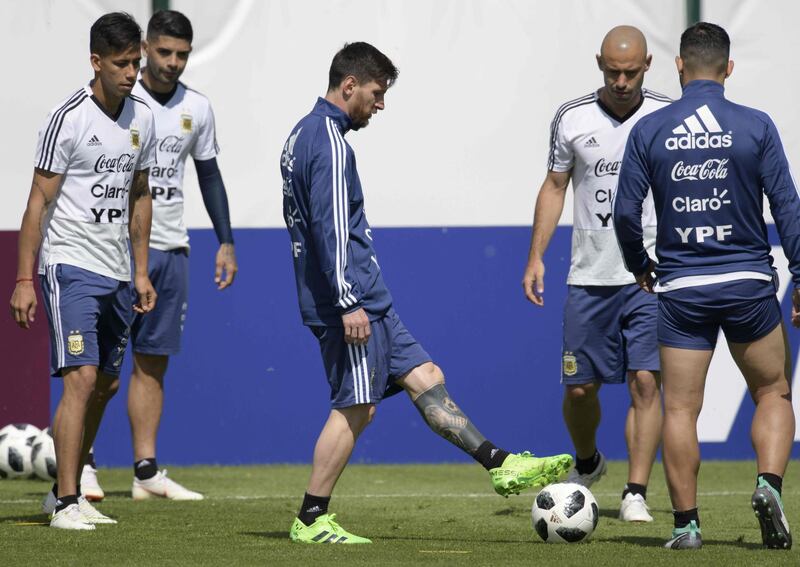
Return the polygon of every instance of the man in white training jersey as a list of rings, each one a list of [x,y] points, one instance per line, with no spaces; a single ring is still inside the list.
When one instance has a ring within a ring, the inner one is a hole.
[[[629,456],[629,476],[622,497],[620,520],[646,522],[653,521],[645,502],[647,484],[661,436],[661,416],[658,346],[656,335],[656,301],[640,291],[633,277],[625,269],[613,230],[611,206],[628,133],[639,118],[669,103],[669,98],[641,88],[651,61],[644,35],[632,26],[617,26],[605,35],[597,61],[606,85],[599,90],[560,106],[551,125],[548,173],[537,198],[529,258],[523,281],[524,292],[533,305],[544,306],[544,253],[560,219],[570,178],[574,189],[574,208],[571,265],[568,277],[568,295],[564,312],[562,379],[565,389],[563,414],[576,451],[575,466],[567,480],[590,486],[606,472],[605,457],[597,449],[596,434],[601,414],[598,391],[603,383],[618,384],[627,381],[631,399],[625,430]],[[656,221],[651,196],[644,207],[645,242],[650,251],[654,245]]]
[[[107,402],[118,389],[120,368],[128,340],[133,312],[146,313],[154,309],[156,294],[146,272],[152,209],[147,170],[155,164],[155,126],[149,106],[131,93],[139,69],[141,29],[128,13],[109,13],[96,20],[90,31],[90,48],[94,79],[54,108],[39,134],[32,185],[19,236],[19,255],[16,285],[11,301],[12,314],[19,325],[27,329],[33,321],[37,304],[31,275],[39,251],[39,271],[50,328],[52,374],[63,378],[64,390],[52,424],[57,460],[57,481],[43,503],[44,512],[51,513],[51,527],[92,531],[97,523],[117,523],[99,512],[82,496],[78,478],[96,434]],[[134,259],[133,295],[128,238]]]
[[[150,183],[153,201],[153,225],[150,241],[149,274],[161,301],[148,317],[135,317],[131,334],[134,362],[128,396],[128,407],[134,451],[134,475],[132,494],[134,499],[161,497],[177,500],[201,500],[203,495],[187,489],[166,476],[165,471],[160,471],[156,461],[156,439],[163,406],[163,382],[170,355],[178,354],[187,308],[189,265],[189,238],[183,218],[183,180],[185,163],[188,156],[193,158],[203,199],[220,245],[216,255],[215,281],[219,289],[225,289],[233,283],[237,268],[226,192],[216,160],[218,149],[216,141],[214,116],[208,98],[178,82],[187,64],[192,47],[193,31],[190,21],[180,12],[168,10],[155,13],[148,23],[147,38],[143,45],[147,60],[133,92],[146,101],[153,111],[156,125],[158,165],[150,169]],[[92,465],[88,463],[84,470],[82,484],[92,487],[95,498],[103,496]]]

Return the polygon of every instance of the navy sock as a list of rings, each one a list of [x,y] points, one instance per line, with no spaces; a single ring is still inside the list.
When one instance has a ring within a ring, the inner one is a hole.
[[[91,467],[97,469],[96,464],[93,451],[89,453],[86,464],[90,465]]]
[[[697,507],[686,511],[673,511],[674,523],[675,528],[682,528],[687,526],[692,521],[694,521],[699,529],[700,523]]]
[[[155,476],[158,472],[158,468],[155,457],[139,460],[134,463],[134,471],[135,475],[138,480],[146,480]]]
[[[510,453],[495,446],[489,441],[484,441],[478,448],[473,456],[473,458],[483,466],[487,470],[500,467],[509,454]]]
[[[61,497],[57,499],[55,511],[57,513],[61,511],[70,505],[78,503],[78,495],[67,495]]]
[[[622,494],[623,500],[628,493],[636,495],[637,494],[641,495],[643,499],[646,499],[647,486],[635,483],[627,483],[624,490]]]
[[[761,473],[757,476],[763,479],[778,492],[780,496],[782,493],[782,477],[771,473]]]
[[[308,493],[305,493],[303,501],[298,517],[301,522],[307,526],[309,526],[315,522],[318,517],[327,513],[329,504],[331,497],[325,497],[315,496]]]
[[[586,459],[578,458],[576,453],[575,466],[576,469],[579,474],[588,474],[594,471],[597,467],[599,463],[600,457],[599,451],[595,450],[594,454],[590,458]]]

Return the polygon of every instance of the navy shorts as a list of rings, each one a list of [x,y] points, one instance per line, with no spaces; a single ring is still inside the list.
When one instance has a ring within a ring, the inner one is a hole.
[[[660,367],[657,338],[657,297],[641,290],[637,284],[620,286],[568,286],[568,294],[564,312],[563,328],[562,383],[575,385],[596,382],[614,384],[624,383],[627,370],[643,370],[658,371]]]
[[[763,337],[773,330],[782,320],[780,305],[777,299],[775,282],[747,279],[680,289],[659,294],[658,339],[661,345],[677,348],[697,350],[715,350],[720,329],[724,332],[726,339],[733,343],[749,343]]]
[[[384,317],[371,323],[371,334],[367,345],[349,345],[344,342],[344,330],[340,327],[310,327],[319,341],[323,362],[331,390],[330,399],[332,408],[344,408],[362,404],[374,404],[403,390],[394,382],[415,368],[432,360],[429,355],[406,329],[394,309],[390,309]]]
[[[50,327],[51,359],[50,363],[52,376],[61,376],[64,368],[88,365],[95,366],[107,374],[118,375],[127,345],[132,317],[131,283],[111,278],[77,267],[65,264],[46,266],[46,273],[41,278],[45,307]]]
[[[189,262],[188,251],[184,248],[165,251],[149,248],[148,273],[157,295],[157,302],[154,310],[146,314],[135,313],[131,331],[132,346],[135,353],[171,356],[179,353],[183,328],[187,310],[189,271]],[[136,302],[137,298],[135,289],[133,289],[134,297]]]

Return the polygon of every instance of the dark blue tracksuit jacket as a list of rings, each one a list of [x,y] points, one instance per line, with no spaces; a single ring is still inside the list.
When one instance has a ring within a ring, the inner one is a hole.
[[[772,275],[771,249],[763,216],[763,195],[766,194],[795,285],[800,287],[800,201],[776,127],[766,113],[726,101],[723,86],[713,81],[699,80],[686,84],[681,99],[642,118],[631,131],[623,159],[613,211],[616,233],[628,270],[635,274],[644,273],[649,261],[642,243],[641,208],[648,188],[652,187],[658,221],[656,252],[658,258],[657,277],[662,284],[684,276],[712,275],[748,271]]]
[[[283,204],[284,218],[290,235],[299,303],[304,324],[311,326],[342,326],[341,315],[363,307],[372,322],[383,316],[391,308],[392,298],[384,283],[372,243],[372,234],[364,212],[364,200],[353,151],[343,137],[352,126],[347,113],[320,97],[311,112],[295,126],[284,147],[280,165],[283,181]]]

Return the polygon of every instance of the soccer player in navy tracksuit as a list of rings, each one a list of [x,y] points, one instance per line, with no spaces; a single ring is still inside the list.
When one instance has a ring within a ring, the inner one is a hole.
[[[776,293],[775,277],[762,207],[766,194],[794,282],[792,323],[800,326],[800,201],[776,127],[766,113],[729,102],[724,96],[724,81],[733,71],[728,34],[716,24],[700,23],[684,31],[676,63],[683,89],[682,99],[640,120],[631,132],[623,160],[614,210],[614,222],[626,265],[643,288],[659,295],[658,333],[662,363],[665,415],[663,434],[664,463],[675,517],[673,536],[666,546],[672,548],[697,548],[702,545],[696,499],[697,475],[701,463],[695,425],[702,406],[705,379],[720,328],[724,331],[732,355],[744,376],[756,407],[752,425],[752,439],[757,457],[758,475],[751,503],[760,522],[763,544],[770,548],[791,548],[791,537],[781,501],[782,480],[790,455],[796,425],[791,403],[788,345]],[[641,205],[649,186],[653,191],[658,219],[656,249],[658,264],[648,257],[642,244]]]
[[[392,298],[384,282],[372,241],[372,233],[364,213],[364,200],[353,151],[344,138],[346,132],[366,126],[373,115],[384,108],[384,94],[397,78],[398,70],[387,57],[371,45],[359,42],[347,45],[335,55],[330,70],[328,92],[292,130],[281,156],[285,219],[290,236],[302,319],[318,339],[331,393],[332,410],[315,446],[311,476],[301,509],[290,531],[291,540],[306,543],[370,543],[368,539],[346,532],[327,511],[332,491],[350,456],[356,440],[372,418],[376,405],[384,398],[405,389],[430,428],[466,452],[489,471],[496,491],[504,496],[532,486],[549,484],[568,471],[572,462],[570,455],[536,458],[528,453],[510,454],[487,441],[452,400],[445,387],[442,372],[404,326],[392,306]]]

